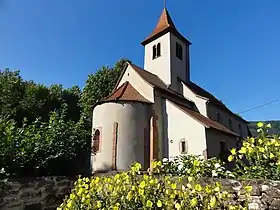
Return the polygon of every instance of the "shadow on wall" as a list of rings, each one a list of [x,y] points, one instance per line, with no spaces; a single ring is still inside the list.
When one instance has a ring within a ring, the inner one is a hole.
[[[91,175],[93,175],[101,173],[106,173],[104,174],[108,173],[113,172],[112,167],[112,165],[106,164],[102,164],[102,169],[94,171],[91,172]]]
[[[168,115],[166,111],[166,105],[165,101],[163,101],[162,106],[162,111],[163,115],[162,120],[162,127],[163,131],[162,129],[163,137],[163,157],[164,157],[168,158],[169,156],[169,146],[168,129]]]

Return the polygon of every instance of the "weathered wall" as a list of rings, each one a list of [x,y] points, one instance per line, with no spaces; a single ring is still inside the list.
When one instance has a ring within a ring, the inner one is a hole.
[[[69,194],[73,186],[74,181],[65,177],[45,177],[43,178],[38,178],[30,180],[25,179],[8,182],[4,185],[4,189],[0,184],[0,210],[53,210],[61,204],[65,196]],[[259,180],[241,181],[222,179],[216,179],[204,178],[199,180],[201,185],[209,184],[217,182],[221,182],[223,190],[229,192],[232,198],[230,202],[242,202],[244,199],[244,193],[241,189],[241,186],[249,185],[253,187],[249,201],[249,209],[253,210],[280,209],[280,182]],[[109,172],[111,173],[98,174],[98,176],[108,176],[116,174],[116,172]]]
[[[207,184],[216,182],[220,182],[223,186],[222,189],[228,192],[232,196],[231,202],[240,202],[244,201],[244,190],[241,190],[241,186],[249,185],[253,187],[249,201],[249,210],[266,210],[275,209],[280,210],[280,181],[274,181],[254,180],[242,181],[222,179],[213,179],[205,178],[200,180],[201,184]]]
[[[74,180],[64,177],[39,177],[41,178],[27,179],[20,179],[6,182],[4,185],[0,181],[0,209],[3,210],[54,210],[62,203],[65,196],[69,194],[73,186]]]

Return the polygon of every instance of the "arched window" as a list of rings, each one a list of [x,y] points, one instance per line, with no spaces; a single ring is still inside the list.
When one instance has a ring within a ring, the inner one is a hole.
[[[157,57],[161,56],[161,44],[159,42],[157,45]]]
[[[154,59],[161,56],[161,44],[159,43],[155,45],[153,45],[153,51],[152,58]]]
[[[93,139],[93,152],[95,153],[99,151],[100,149],[100,131],[98,129],[94,132]]]
[[[156,57],[157,52],[157,48],[155,44],[153,47],[153,58],[154,60],[157,56]]]

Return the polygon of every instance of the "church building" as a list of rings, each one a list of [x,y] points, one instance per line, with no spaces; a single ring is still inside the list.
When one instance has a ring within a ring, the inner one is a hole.
[[[241,139],[249,135],[247,121],[235,114],[223,103],[210,93],[190,80],[190,61],[189,56],[191,43],[176,28],[166,8],[164,8],[156,26],[152,33],[141,43],[145,47],[144,68],[127,63],[114,89],[110,95],[94,105],[92,123],[92,153],[91,158],[92,172],[115,170],[127,170],[133,162],[139,162],[146,170],[150,165],[151,161],[188,154],[199,155],[205,158],[218,157],[224,158],[227,151],[232,148],[237,147]]]

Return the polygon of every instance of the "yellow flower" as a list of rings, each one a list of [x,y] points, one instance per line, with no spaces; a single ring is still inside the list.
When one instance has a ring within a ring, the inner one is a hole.
[[[231,154],[234,155],[236,154],[236,149],[234,148],[230,150]]]
[[[234,158],[233,155],[231,155],[228,157],[228,161],[231,162],[232,162]]]
[[[247,191],[245,192],[251,192],[252,190],[252,186],[247,186],[243,188]]]
[[[219,192],[220,191],[220,187],[218,186],[214,188],[215,193],[216,192]]]
[[[269,155],[270,159],[271,159],[275,157],[276,156],[272,153],[270,153],[270,157]]]
[[[171,184],[171,188],[174,190],[175,190],[177,186],[176,183],[172,183],[174,184]]]
[[[259,147],[259,151],[263,153],[264,153],[265,149],[263,147]]]
[[[192,207],[193,207],[197,206],[198,202],[197,198],[192,198],[190,202],[191,206]]]
[[[127,194],[127,199],[130,201],[133,197],[133,195],[131,191]]]
[[[69,200],[66,206],[69,208],[71,208],[73,203],[73,201],[71,200]]]
[[[199,166],[200,164],[200,162],[199,161],[195,159],[193,163],[195,167],[196,166]]]
[[[197,191],[201,191],[202,189],[201,185],[200,184],[196,184],[195,187],[196,192]]]
[[[145,181],[141,181],[140,186],[139,187],[143,189],[143,187],[144,189],[146,185]]]
[[[158,200],[157,203],[157,207],[162,207],[162,203],[161,200]]]
[[[257,127],[261,128],[262,127],[265,125],[261,122],[258,122],[257,125]]]
[[[114,206],[113,209],[114,210],[118,210],[120,208],[118,206]]]
[[[139,189],[138,192],[141,196],[142,195],[144,194],[144,190],[143,189]]]
[[[210,207],[213,207],[211,208],[215,207],[216,203],[216,197],[214,196],[213,195],[210,199]]]
[[[149,199],[146,204],[146,207],[150,208],[154,205],[153,204]]]
[[[242,147],[239,151],[240,154],[246,154],[246,148],[244,147]]]
[[[175,206],[176,209],[180,209],[181,207],[182,206],[178,203],[176,203]]]
[[[96,204],[97,208],[101,208],[102,207],[102,203],[99,201],[97,201],[97,206]]]

